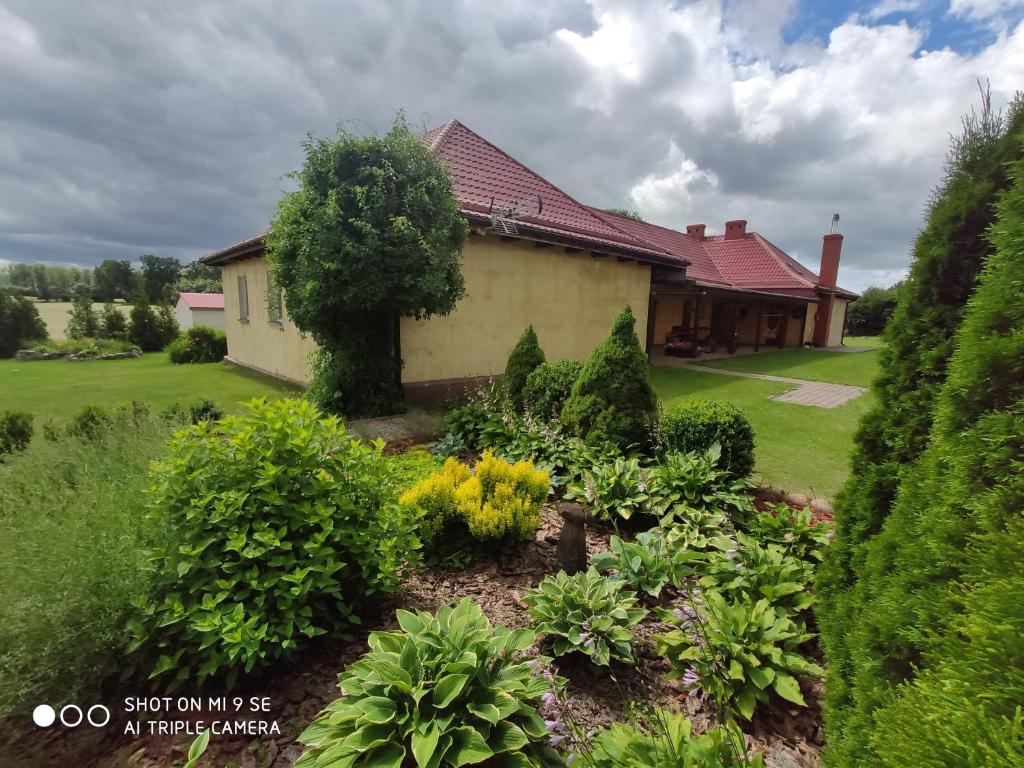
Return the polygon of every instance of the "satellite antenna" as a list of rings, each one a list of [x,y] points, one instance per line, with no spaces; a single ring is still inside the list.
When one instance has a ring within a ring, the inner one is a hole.
[[[835,234],[837,231],[840,219],[839,213],[834,213],[832,218],[831,231],[832,234]]]
[[[491,229],[502,234],[514,236],[518,234],[516,222],[523,214],[520,209],[520,202],[516,201],[507,206],[495,205],[495,198],[491,197],[488,213],[491,224]],[[541,195],[536,194],[536,215],[540,214],[543,209],[543,201]]]

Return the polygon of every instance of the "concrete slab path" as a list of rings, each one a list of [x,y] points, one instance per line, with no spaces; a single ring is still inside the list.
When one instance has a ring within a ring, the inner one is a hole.
[[[794,387],[770,398],[777,401],[800,405],[814,406],[831,409],[842,405],[864,394],[868,390],[863,387],[808,380],[765,374],[736,371],[697,365],[692,362],[678,358],[663,357],[657,360],[656,364],[677,367],[687,367],[697,371],[791,384]]]

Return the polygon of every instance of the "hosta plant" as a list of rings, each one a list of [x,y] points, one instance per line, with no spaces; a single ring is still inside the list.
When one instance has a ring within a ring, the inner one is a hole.
[[[593,565],[599,572],[608,573],[610,579],[622,582],[632,589],[644,592],[653,597],[658,597],[664,587],[673,580],[673,564],[671,554],[662,531],[655,531],[639,533],[634,541],[625,541],[617,536],[612,536],[609,543],[610,551],[598,554],[593,559]]]
[[[663,516],[659,524],[670,550],[674,555],[682,551],[705,551],[715,549],[723,551],[728,550],[733,544],[734,528],[725,514],[719,511],[690,508],[684,509],[676,507],[680,514]]]
[[[582,481],[569,486],[565,498],[579,501],[587,506],[597,519],[616,521],[620,519],[628,520],[635,514],[647,511],[650,505],[650,496],[648,492],[646,475],[638,459],[619,457],[610,462],[597,464],[583,474]]]
[[[441,768],[477,764],[518,767],[552,768],[566,764],[548,743],[549,729],[537,711],[552,685],[547,678],[534,672],[536,663],[522,653],[534,643],[534,633],[524,629],[513,631],[501,626],[492,627],[478,606],[466,598],[456,605],[442,608],[435,614],[397,611],[401,631],[371,633],[368,642],[371,650],[345,670],[339,677],[340,697],[328,705],[298,738],[310,748],[297,761],[294,768],[400,768],[404,767]]]
[[[799,653],[799,646],[813,636],[803,632],[789,618],[779,615],[767,599],[754,602],[743,598],[732,603],[716,592],[708,592],[700,599],[681,604],[673,610],[657,609],[658,616],[677,628],[655,638],[660,653],[666,656],[672,665],[674,676],[679,677],[692,689],[702,691],[720,706],[737,712],[746,719],[751,718],[758,703],[768,703],[771,690],[787,701],[806,706],[796,675],[822,675],[822,669]]]
[[[591,657],[594,663],[605,666],[613,659],[627,663],[633,663],[630,629],[647,616],[647,611],[639,606],[634,594],[623,589],[623,584],[601,576],[593,567],[570,577],[563,571],[554,576],[545,577],[537,588],[526,593],[522,599],[528,606],[532,625],[538,634],[551,640],[552,652],[556,657],[578,651]]]
[[[736,725],[711,727],[699,735],[694,734],[691,721],[680,714],[657,708],[640,722],[614,723],[595,734],[587,749],[581,753],[581,765],[591,768],[764,768],[764,757],[758,753],[748,756],[743,734]]]
[[[762,545],[752,537],[737,533],[735,546],[723,552],[717,551],[700,566],[700,585],[715,590],[733,601],[766,599],[780,616],[787,616],[803,627],[806,614],[814,605],[815,597],[811,590],[814,576],[813,568],[803,561],[789,555],[777,544]]]
[[[164,459],[154,465],[152,485],[148,492],[148,514],[163,535],[153,552],[155,597],[140,606],[141,618],[129,624],[130,650],[149,654],[155,659],[151,676],[169,678],[172,684],[224,675],[229,686],[238,674],[265,665],[294,650],[301,640],[360,621],[356,611],[369,597],[396,590],[401,566],[418,546],[410,519],[398,507],[381,443],[371,446],[347,436],[339,418],[323,416],[308,400],[250,401],[245,412],[216,421],[202,421],[174,435]]]
[[[704,452],[698,453],[669,452],[662,457],[658,464],[650,468],[647,473],[649,493],[652,499],[652,511],[659,516],[683,517],[695,511],[721,510],[735,519],[743,519],[753,510],[750,492],[752,486],[748,481],[736,478],[716,465],[722,450],[717,443]]]
[[[776,544],[783,548],[788,554],[801,560],[816,563],[822,560],[824,549],[830,541],[829,526],[823,523],[813,524],[810,508],[792,508],[785,504],[777,504],[764,511],[758,511],[747,519],[745,527],[751,535],[762,542]]]

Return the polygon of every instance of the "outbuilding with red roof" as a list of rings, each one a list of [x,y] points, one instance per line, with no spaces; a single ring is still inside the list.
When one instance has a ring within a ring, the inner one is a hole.
[[[195,325],[205,325],[222,331],[226,329],[224,314],[224,293],[206,293],[180,292],[175,305],[175,312],[180,330],[184,330]]]

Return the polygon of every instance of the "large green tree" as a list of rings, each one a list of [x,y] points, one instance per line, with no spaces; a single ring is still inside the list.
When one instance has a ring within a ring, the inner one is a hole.
[[[981,269],[993,249],[984,235],[994,218],[994,201],[1008,185],[1007,164],[1021,157],[1024,110],[1018,97],[1004,116],[991,110],[986,93],[981,112],[965,118],[961,134],[954,137],[943,180],[930,201],[925,225],[916,240],[910,276],[900,288],[897,308],[887,326],[879,376],[873,386],[876,404],[863,420],[856,436],[852,473],[836,502],[836,537],[819,572],[820,609],[819,614],[829,673],[826,706],[826,734],[830,744],[829,761],[836,766],[875,765],[863,742],[877,708],[885,701],[892,685],[910,676],[920,657],[920,646],[911,629],[887,626],[887,613],[879,610],[877,582],[869,575],[884,558],[884,543],[875,540],[893,508],[902,475],[920,458],[928,442],[937,394],[945,381],[957,331]]]
[[[119,261],[107,259],[97,266],[93,272],[93,288],[95,301],[109,302],[118,299],[130,300],[134,297],[137,281],[137,277],[129,261]]]
[[[143,289],[150,302],[157,303],[170,299],[169,292],[171,287],[178,279],[181,272],[181,264],[177,259],[170,257],[161,257],[153,255],[144,255],[140,258]]]
[[[352,416],[380,415],[402,409],[404,401],[401,383],[400,319],[405,315],[419,318],[450,313],[464,292],[459,256],[469,229],[454,195],[450,175],[400,116],[384,136],[357,136],[340,126],[334,138],[309,138],[302,144],[307,156],[301,170],[293,174],[300,188],[282,196],[266,242],[276,281],[284,290],[289,317],[319,345],[311,391],[323,407]]]
[[[847,334],[862,336],[875,336],[882,333],[896,306],[899,284],[887,288],[872,286],[863,291],[857,300],[849,304],[847,312]]]
[[[211,266],[196,261],[182,267],[179,276],[170,289],[169,299],[174,302],[179,292],[212,293],[222,293],[222,281],[219,267]]]
[[[25,342],[47,338],[46,326],[42,321],[34,304],[29,299],[0,288],[0,358],[12,357]]]

